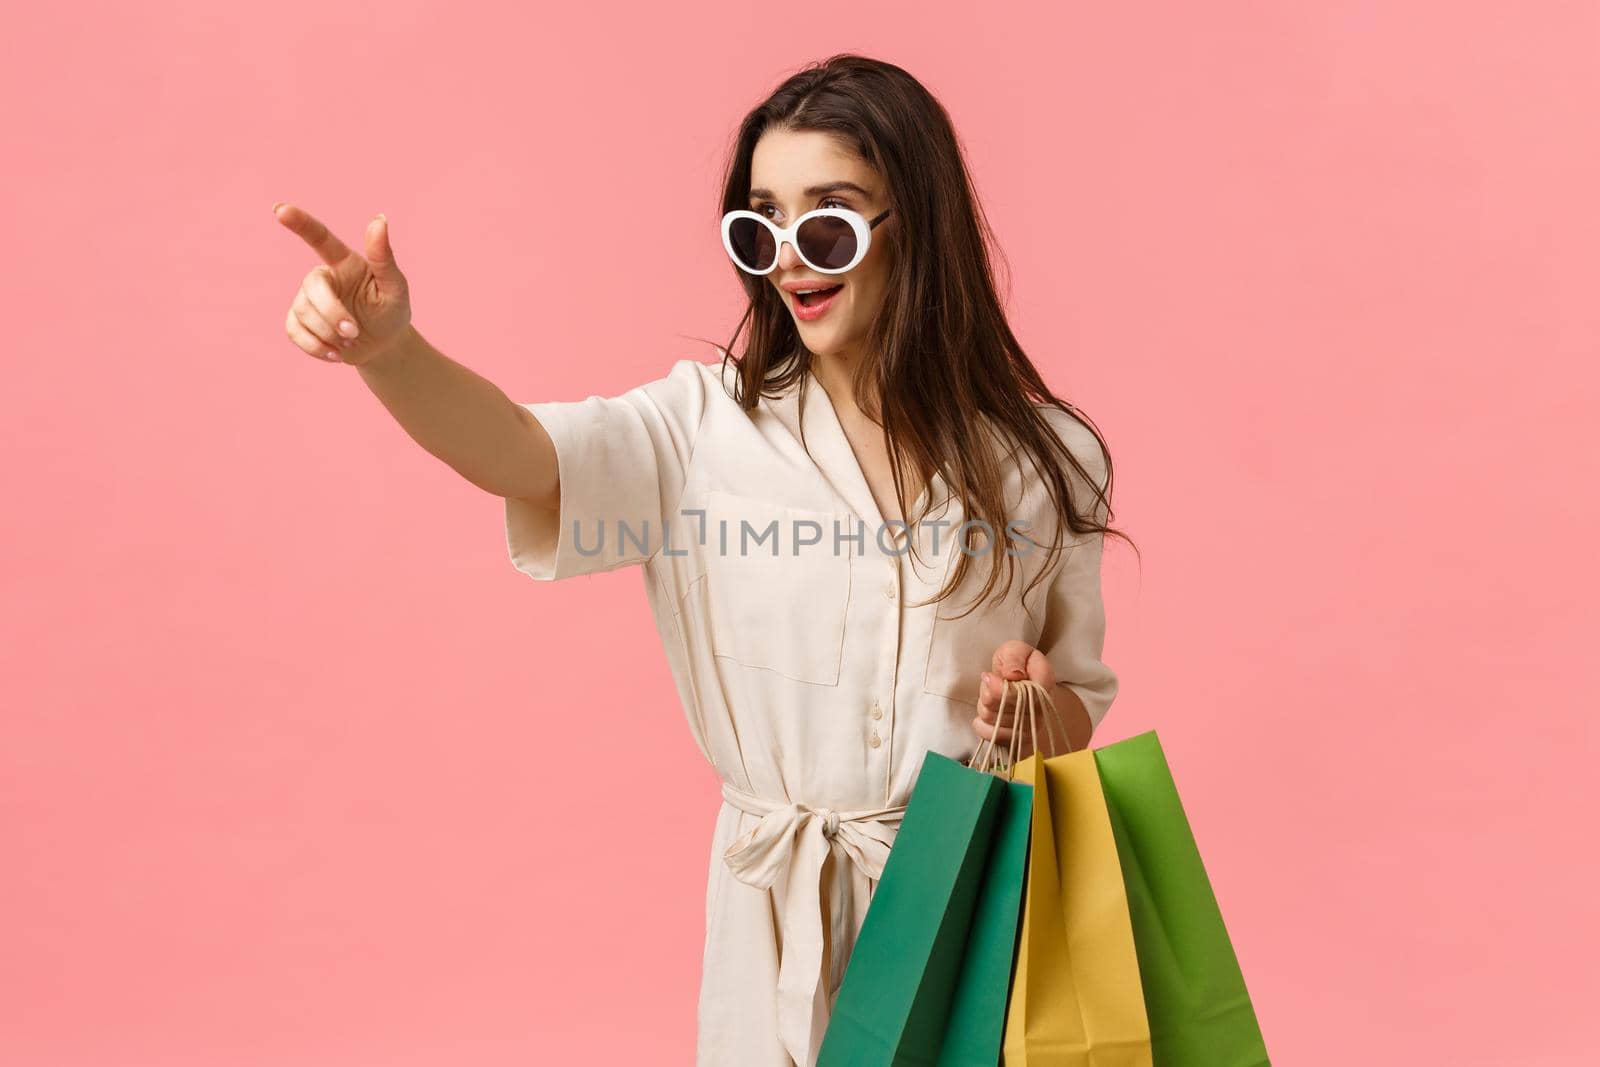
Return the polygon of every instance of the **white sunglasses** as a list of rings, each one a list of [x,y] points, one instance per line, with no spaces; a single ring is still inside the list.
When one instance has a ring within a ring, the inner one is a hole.
[[[841,274],[860,263],[870,246],[871,231],[892,212],[888,208],[869,222],[861,213],[846,209],[817,209],[801,215],[789,228],[779,228],[763,215],[747,210],[732,210],[723,215],[721,233],[725,249],[736,265],[751,275],[766,275],[776,268],[782,243],[788,241],[808,268],[823,274]]]

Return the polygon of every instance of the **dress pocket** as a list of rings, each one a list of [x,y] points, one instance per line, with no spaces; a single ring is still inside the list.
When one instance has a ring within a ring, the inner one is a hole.
[[[822,685],[838,684],[851,582],[851,559],[846,549],[834,550],[834,523],[844,518],[836,513],[797,508],[756,497],[710,489],[705,498],[706,520],[703,554],[712,652],[749,667],[766,669],[799,681]]]
[[[923,683],[924,692],[976,708],[983,672],[991,669],[994,653],[1001,644],[1014,639],[1036,644],[1042,632],[1042,622],[1020,597],[1031,575],[1026,565],[1019,565],[1004,599],[995,600],[1003,575],[985,601],[960,618],[954,617],[968,608],[988,577],[987,570],[995,563],[988,555],[974,555],[962,584],[946,599],[937,604],[929,635]],[[952,549],[946,572],[940,582],[948,582],[957,562],[956,550]],[[1028,595],[1037,600],[1044,591],[1042,585]]]

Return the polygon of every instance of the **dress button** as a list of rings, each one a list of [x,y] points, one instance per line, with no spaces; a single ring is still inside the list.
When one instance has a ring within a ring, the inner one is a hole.
[[[871,712],[871,716],[874,720],[878,720],[882,718],[883,713],[881,708],[878,704],[874,703]]]
[[[885,585],[884,592],[886,597],[892,600],[897,597],[897,590],[895,584],[891,581]]]
[[[870,739],[870,743],[873,748],[878,748],[881,743],[880,738],[876,731],[874,731]]]

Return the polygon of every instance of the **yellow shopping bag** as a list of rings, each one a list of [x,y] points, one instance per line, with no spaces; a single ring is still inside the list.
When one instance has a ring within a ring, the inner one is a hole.
[[[1125,886],[1107,807],[1093,753],[1085,750],[1043,759],[1037,752],[1017,764],[1011,779],[1034,786],[1032,826],[1019,941],[1003,1037],[1002,1064],[1013,1067],[1152,1067],[1152,1047]],[[1012,719],[1027,715],[1036,746],[1042,738],[1035,726],[1061,731],[1058,749],[1066,750],[1065,733],[1048,692],[1038,682],[1007,682],[998,721],[1005,723],[1006,694],[1017,693]]]

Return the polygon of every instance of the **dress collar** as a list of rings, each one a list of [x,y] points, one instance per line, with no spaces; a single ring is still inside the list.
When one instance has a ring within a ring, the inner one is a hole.
[[[802,421],[806,432],[805,440],[823,475],[849,511],[869,527],[868,535],[874,537],[884,521],[863,470],[838,417],[835,406],[823,385],[808,369],[779,397],[774,406],[799,441]],[[921,514],[935,492],[941,500],[948,496],[948,485],[936,471],[929,487],[925,487],[913,502],[911,515]],[[898,537],[900,526],[891,527]]]

